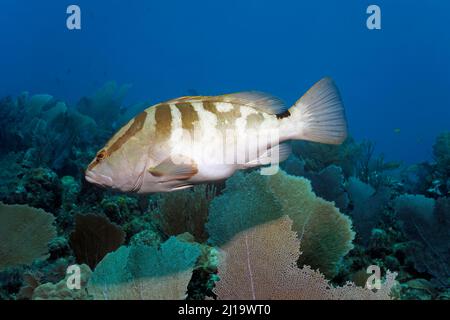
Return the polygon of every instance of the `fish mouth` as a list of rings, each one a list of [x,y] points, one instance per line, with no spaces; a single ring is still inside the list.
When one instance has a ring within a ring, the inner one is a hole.
[[[92,171],[89,170],[85,172],[85,179],[90,183],[105,187],[108,187],[112,186],[112,180],[110,177],[96,173]]]

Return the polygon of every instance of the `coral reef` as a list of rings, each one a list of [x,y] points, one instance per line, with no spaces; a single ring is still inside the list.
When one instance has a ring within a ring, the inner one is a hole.
[[[273,176],[261,176],[257,170],[237,173],[225,182],[198,186],[189,190],[148,196],[121,194],[94,186],[84,180],[84,171],[90,160],[116,129],[150,104],[144,102],[124,106],[125,96],[130,86],[110,82],[72,106],[48,94],[31,95],[25,92],[16,97],[0,99],[0,251],[0,299],[144,299],[273,298],[293,293],[290,297],[327,299],[384,298],[415,299],[448,299],[450,295],[448,246],[450,234],[450,132],[441,133],[432,147],[433,160],[411,165],[386,161],[384,156],[376,152],[375,144],[367,140],[358,142],[349,137],[340,147],[308,142],[293,142],[293,153],[281,165],[282,171]],[[368,278],[367,268],[370,264],[378,266],[386,277],[386,284],[380,292],[368,292],[364,287]],[[65,286],[68,267],[76,263],[83,264],[82,290],[72,291]],[[251,256],[252,265],[259,268],[254,278],[255,292],[248,291],[248,274],[241,260]],[[279,281],[285,290],[273,289],[274,281]],[[394,286],[394,274],[387,271],[396,272],[399,286]],[[299,290],[294,283],[308,289]],[[265,284],[255,277],[267,279]]]
[[[39,167],[41,168],[33,168],[25,172],[11,187],[9,194],[4,200],[5,203],[18,204],[27,204],[34,207],[43,209],[47,211],[51,211],[55,208],[58,208],[62,202],[62,185],[56,173],[49,169]]]

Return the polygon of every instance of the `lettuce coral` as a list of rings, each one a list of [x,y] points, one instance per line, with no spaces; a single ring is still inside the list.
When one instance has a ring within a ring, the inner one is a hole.
[[[396,284],[395,278],[396,274],[388,272],[386,276],[386,280],[380,289],[376,292],[348,283],[342,287],[332,287],[320,272],[315,271],[308,266],[298,269],[296,262],[299,257],[302,244],[295,233],[291,230],[293,222],[286,216],[280,218],[244,231],[238,234],[222,248],[222,261],[219,267],[219,279],[214,290],[219,299],[237,299],[256,300],[265,299],[304,300],[310,299],[321,300],[330,299],[337,300],[360,299],[364,300],[389,299],[392,287]]]
[[[291,176],[282,171],[272,176],[263,176],[256,171],[249,174],[238,174],[229,179],[223,194],[212,201],[207,229],[210,236],[209,241],[214,245],[223,246],[239,232],[276,219],[286,214],[294,221],[294,229],[298,232],[303,244],[302,251],[303,253],[299,261],[299,265],[308,264],[329,276],[336,274],[341,259],[352,247],[352,242],[354,234],[351,228],[351,221],[337,210],[333,204],[315,196],[311,189],[309,181],[300,177]]]
[[[52,215],[40,209],[33,208],[25,205],[5,205],[0,202],[0,271],[8,267],[24,264],[31,264],[34,260],[46,257],[48,252],[48,244],[56,235],[56,231],[53,224],[54,218]]]
[[[187,287],[192,275],[194,266],[201,252],[197,245],[191,244],[171,237],[158,248],[141,245],[127,247],[123,246],[114,252],[108,254],[97,266],[88,283],[88,291],[96,300],[149,300],[182,299],[186,298]]]

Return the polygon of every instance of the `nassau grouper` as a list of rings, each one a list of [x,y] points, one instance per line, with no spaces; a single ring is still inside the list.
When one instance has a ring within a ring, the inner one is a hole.
[[[173,191],[188,188],[198,184],[226,179],[239,170],[270,164],[276,166],[290,155],[290,140],[305,140],[329,144],[341,144],[347,137],[347,127],[343,105],[338,91],[333,81],[329,78],[324,78],[318,82],[290,108],[286,108],[280,100],[272,96],[258,92],[246,92],[216,96],[187,96],[154,105],[143,111],[118,131],[97,154],[95,158],[88,166],[85,176],[87,181],[102,186],[126,192],[148,193]]]

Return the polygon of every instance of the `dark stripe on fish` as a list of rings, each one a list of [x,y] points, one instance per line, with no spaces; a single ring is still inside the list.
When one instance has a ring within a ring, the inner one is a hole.
[[[178,103],[174,105],[177,107],[181,114],[182,126],[182,128],[186,130],[191,131],[194,129],[194,123],[199,120],[199,118],[197,112],[193,107],[191,103]]]
[[[147,116],[147,112],[144,111],[134,118],[134,121],[124,134],[120,137],[109,147],[107,151],[108,155],[110,155],[116,151],[125,143],[138,132],[143,128]]]
[[[230,103],[232,105],[232,109],[226,112],[222,112],[218,111],[215,102],[209,101],[203,101],[203,107],[205,111],[208,111],[216,115],[217,119],[217,129],[222,130],[227,129],[234,128],[236,120],[242,115],[240,110],[241,106],[236,104]]]
[[[105,158],[109,156],[119,149],[121,148],[121,146],[142,129],[146,120],[147,112],[144,111],[134,118],[133,122],[123,135],[118,138],[113,144],[106,149],[101,150],[96,158],[88,167],[89,170],[91,170],[99,163]]]
[[[172,117],[170,108],[170,104],[161,104],[156,106],[155,115],[155,129],[156,139],[158,142],[165,141],[169,136],[170,138],[171,131]]]
[[[204,110],[210,112],[214,114],[217,114],[218,112],[214,102],[208,101],[203,101],[203,106]]]

